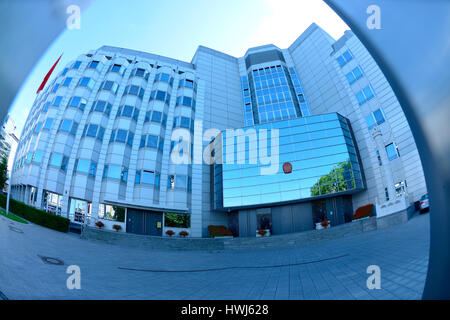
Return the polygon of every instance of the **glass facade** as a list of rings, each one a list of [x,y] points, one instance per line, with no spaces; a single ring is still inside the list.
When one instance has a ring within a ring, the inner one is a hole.
[[[223,163],[215,163],[214,168],[214,203],[215,209],[246,207],[273,203],[288,202],[311,198],[317,198],[332,194],[348,194],[365,189],[355,145],[347,119],[336,113],[280,121],[246,128],[241,135],[231,135],[227,137],[226,131],[222,135],[222,145]],[[263,153],[271,157],[278,153],[278,167],[275,174],[261,174],[261,168],[269,166],[260,159],[256,161],[255,156],[259,156]],[[249,140],[249,129],[254,129],[256,133],[257,143],[250,146]],[[230,145],[231,136],[233,140],[233,161],[227,157],[227,149]],[[275,138],[274,129],[278,129],[279,138],[277,142]],[[263,128],[267,130],[267,140],[261,132]],[[289,165],[293,171],[288,171]]]
[[[249,86],[255,124],[264,123],[273,121],[289,119],[302,116],[294,87],[289,72],[285,66],[277,65],[256,69],[254,69],[248,74]]]

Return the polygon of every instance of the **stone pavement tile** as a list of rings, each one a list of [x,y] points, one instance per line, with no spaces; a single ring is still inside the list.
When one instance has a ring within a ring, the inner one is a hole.
[[[5,222],[0,221],[0,251],[9,263],[0,265],[0,290],[11,299],[45,298],[68,299],[190,299],[195,297],[199,299],[224,299],[228,298],[253,299],[392,299],[420,299],[427,273],[429,235],[426,231],[429,218],[422,216],[399,226],[333,240],[285,248],[214,252],[206,251],[185,251],[151,250],[81,240],[75,235],[61,233],[31,224],[23,228],[24,234],[12,233]],[[340,255],[348,255],[337,259],[308,264],[277,268],[249,269],[242,268],[219,271],[186,273],[162,273],[121,270],[119,266],[146,269],[196,269],[229,266],[264,266],[278,264],[290,264],[327,258]],[[80,265],[82,272],[82,290],[70,291],[65,286],[67,275],[64,270],[68,264]],[[372,264],[380,264],[382,275],[382,290],[369,290],[365,287],[367,278],[366,267]],[[46,265],[39,259],[38,254],[64,259],[65,267]]]

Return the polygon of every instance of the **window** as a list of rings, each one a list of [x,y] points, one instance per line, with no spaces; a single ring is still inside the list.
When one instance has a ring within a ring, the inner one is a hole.
[[[69,159],[67,156],[63,156],[60,168],[61,170],[66,171],[67,167],[67,166]]]
[[[94,81],[90,78],[88,77],[84,77],[80,79],[79,86],[82,87],[87,87],[91,89],[92,89],[94,85]]]
[[[158,90],[156,94],[156,100],[165,101],[165,97],[166,93],[167,92],[161,91]]]
[[[62,162],[63,155],[58,153],[54,153],[51,155],[50,164],[50,165],[56,167],[60,167]]]
[[[90,161],[85,159],[78,159],[76,170],[76,172],[88,174],[89,172],[90,165]]]
[[[103,64],[98,61],[91,61],[88,66],[88,68],[93,69],[97,69],[95,70],[101,71],[103,67]]]
[[[58,89],[60,85],[61,84],[56,83],[58,84],[54,84],[54,85],[51,92],[55,93]]]
[[[190,226],[190,217],[192,217],[188,214],[165,213],[164,213],[164,224],[166,227],[179,228],[189,228]]]
[[[112,81],[104,81],[103,83],[102,81],[101,89],[113,92],[115,95],[117,92],[118,88],[118,84]]]
[[[71,107],[80,108],[83,112],[85,108],[87,102],[86,99],[77,96],[73,96],[75,97],[72,97],[70,102],[69,105]]]
[[[370,130],[374,127],[376,123],[374,119],[373,115],[372,113],[367,116],[366,117],[366,122],[368,126],[369,130]]]
[[[90,112],[94,111],[103,112],[107,115],[109,116],[112,108],[112,106],[111,104],[106,102],[106,101],[99,100],[95,102],[94,102],[91,108],[91,110]]]
[[[89,169],[89,175],[94,176],[95,176],[96,170],[96,162],[92,161],[91,161]]]
[[[97,135],[98,125],[94,124],[90,124],[87,131],[86,135],[90,137],[96,137]]]
[[[124,106],[123,107],[122,116],[126,117],[131,118],[132,114],[133,114],[133,110],[134,108],[132,106],[126,105]]]
[[[186,117],[181,117],[180,127],[181,125],[181,127],[189,129],[190,127],[190,119]]]
[[[101,219],[123,222],[125,217],[125,208],[121,207],[108,205],[104,204],[99,204],[99,210],[98,217]]]
[[[129,132],[128,136],[127,143],[129,146],[132,146],[133,141],[134,137],[134,133],[130,132]]]
[[[46,130],[50,130],[52,126],[53,122],[54,119],[52,118],[47,118],[44,125],[43,129]]]
[[[146,135],[142,135],[141,137],[140,144],[140,148],[141,148],[145,147],[146,137]]]
[[[119,166],[113,165],[109,165],[107,171],[107,176],[108,178],[119,179],[121,178],[121,167]]]
[[[154,172],[152,171],[143,170],[142,173],[142,184],[153,185],[154,183]]]
[[[33,162],[38,164],[41,163],[43,155],[43,152],[39,150],[36,150],[33,157]]]
[[[123,167],[122,169],[121,176],[121,180],[122,182],[126,182],[127,180],[128,169]]]
[[[110,71],[112,72],[116,72],[121,73],[121,65],[117,64],[115,64],[111,66]]]
[[[148,135],[147,142],[147,147],[152,148],[157,148],[158,144],[158,136],[152,135]]]
[[[97,137],[98,139],[103,140],[105,129],[102,127],[100,127],[98,133]]]
[[[49,107],[51,103],[50,102],[46,102],[43,107],[43,112],[47,112]]]
[[[168,178],[168,189],[174,189],[175,187],[175,179],[174,175],[169,175]]]
[[[61,96],[56,96],[53,102],[52,106],[59,107],[61,103],[63,97]]]
[[[184,96],[183,99],[183,105],[186,106],[190,106],[188,107],[192,106],[192,99],[193,98]]]
[[[397,146],[393,145],[395,144],[393,143],[390,144],[385,146],[386,152],[389,160],[391,161],[396,159],[400,156],[398,150]]]
[[[126,140],[127,135],[127,131],[126,130],[122,130],[121,129],[117,130],[117,133],[115,141],[118,142],[123,142],[123,144]]]
[[[373,90],[370,85],[368,86],[366,86],[363,90],[358,92],[356,95],[359,105],[361,105],[365,103],[367,101],[373,98],[375,94],[374,94]]]
[[[373,115],[378,125],[379,125],[385,122],[385,118],[384,113],[382,109],[383,108],[380,108],[373,112]]]
[[[160,123],[162,118],[162,113],[158,111],[153,111],[152,116],[151,122],[152,121],[153,122]]]
[[[406,180],[398,182],[394,185],[396,194],[397,198],[398,197],[406,193],[406,191],[407,185]]]
[[[135,184],[140,184],[141,178],[141,173],[140,171],[136,171],[135,180]]]
[[[142,99],[145,92],[145,90],[135,85],[130,85],[126,87],[125,88],[123,95],[127,95],[128,94],[137,96]]]
[[[379,150],[376,150],[377,157],[379,165],[382,166],[382,162],[380,152],[379,154]]]
[[[176,175],[175,186],[175,188],[180,189],[186,189],[187,187],[187,177],[183,175]]]
[[[80,65],[81,65],[81,61],[75,61],[72,67],[72,69],[79,69]]]
[[[70,77],[66,77],[68,78],[65,78],[62,84],[62,86],[68,87],[70,84],[72,80],[72,78]]]
[[[72,122],[72,120],[67,119],[63,119],[65,120],[62,120],[60,127],[60,131],[67,132],[69,132],[71,128]]]
[[[353,58],[351,52],[348,50],[342,54],[342,55],[337,58],[337,61],[341,67],[348,63]]]

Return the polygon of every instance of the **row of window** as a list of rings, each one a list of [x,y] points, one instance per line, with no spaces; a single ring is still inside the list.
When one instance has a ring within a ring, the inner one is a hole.
[[[139,113],[139,109],[135,107],[128,105],[121,105],[123,106],[119,106],[116,117],[120,117],[133,118],[134,122],[138,120]]]
[[[151,93],[149,101],[156,100],[166,102],[164,103],[168,104],[170,103],[170,99],[171,97],[169,93],[164,91],[156,90],[152,90]]]
[[[168,178],[168,189],[179,189],[191,191],[192,189],[192,181],[191,177],[188,177],[184,175],[169,175]]]
[[[105,129],[105,128],[96,124],[86,124],[83,131],[82,136],[93,137],[99,139],[99,140],[103,140]]]
[[[181,105],[193,108],[195,111],[196,101],[194,98],[186,96],[178,96],[176,102],[176,106],[180,106]]]
[[[179,85],[178,88],[184,87],[187,88],[192,88],[194,91],[195,93],[197,90],[197,83],[192,80],[186,79],[182,79],[179,81]]]
[[[80,173],[87,174],[91,176],[95,176],[96,172],[97,164],[95,161],[92,161],[84,159],[76,159],[75,161],[74,170],[75,172]]]
[[[137,96],[141,99],[143,98],[145,91],[144,89],[138,86],[134,85],[129,85],[127,86],[126,86],[124,91],[123,96],[128,95],[133,95]]]
[[[100,90],[103,90],[110,91],[114,94],[116,94],[118,90],[119,86],[119,84],[113,81],[107,80],[108,81],[104,81],[101,83]]]
[[[156,123],[161,123],[165,128],[167,120],[167,116],[166,114],[159,111],[154,110],[152,111],[147,111],[146,114],[145,118],[144,123],[146,123],[150,121]]]
[[[113,179],[117,179],[123,182],[127,182],[128,168],[124,167],[125,166],[111,165],[105,165],[103,172],[103,178],[105,179],[109,178]]]
[[[133,141],[134,137],[134,133],[133,132],[121,129],[114,129],[111,134],[110,141],[111,142],[116,142],[125,143],[130,146],[132,146]]]
[[[104,113],[109,117],[112,107],[113,106],[109,103],[105,101],[101,100],[97,100],[92,104],[90,112],[96,111],[99,112]]]
[[[78,126],[79,123],[71,119],[63,119],[60,124],[59,131],[62,132],[70,133],[72,135],[76,135],[76,133]]]
[[[145,170],[138,170],[136,171],[135,180],[135,184],[152,185],[153,185],[157,188],[161,187],[160,186],[160,174],[153,171]]]
[[[174,78],[169,75],[170,74],[162,73],[158,73],[155,77],[155,83],[159,81],[169,83],[170,86],[174,86],[173,85]]]
[[[164,138],[154,135],[149,135],[151,134],[147,135],[142,135],[141,137],[140,144],[140,148],[144,148],[145,147],[157,149],[160,151],[164,150],[163,149],[164,143]]]
[[[174,117],[173,128],[183,128],[190,129],[192,132],[194,128],[194,121],[187,117],[181,116],[177,116],[179,117]]]

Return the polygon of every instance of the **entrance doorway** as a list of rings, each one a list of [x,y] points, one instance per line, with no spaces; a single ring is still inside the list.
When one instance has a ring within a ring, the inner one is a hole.
[[[312,201],[312,208],[313,222],[315,223],[320,222],[325,219],[330,220],[331,226],[335,225],[334,226],[348,222],[351,222],[353,213],[353,209],[351,196],[343,196],[339,197],[336,197]]]
[[[142,210],[127,208],[127,219],[126,230],[128,233],[132,233],[146,235],[158,236],[162,236],[162,213],[160,212],[146,210]]]

